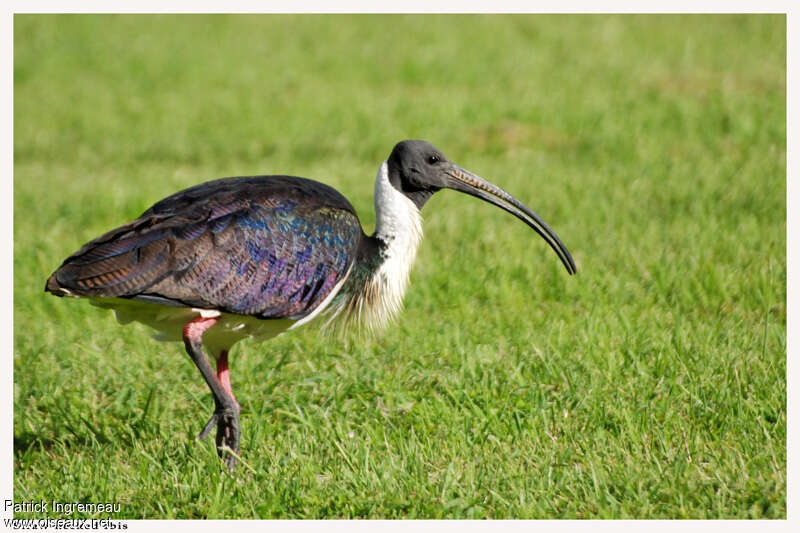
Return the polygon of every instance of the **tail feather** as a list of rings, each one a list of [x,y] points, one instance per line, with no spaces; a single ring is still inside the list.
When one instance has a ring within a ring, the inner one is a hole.
[[[163,239],[165,232],[151,231],[117,240],[101,242],[97,239],[66,260],[56,272],[48,279],[45,290],[59,296],[85,296],[114,297],[140,291],[163,278],[169,267],[169,243]]]

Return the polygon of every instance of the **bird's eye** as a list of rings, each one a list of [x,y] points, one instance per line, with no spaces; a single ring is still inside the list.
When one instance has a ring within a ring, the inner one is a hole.
[[[440,160],[438,156],[434,154],[435,155],[430,155],[427,160],[428,163],[430,164],[434,164],[440,161]]]

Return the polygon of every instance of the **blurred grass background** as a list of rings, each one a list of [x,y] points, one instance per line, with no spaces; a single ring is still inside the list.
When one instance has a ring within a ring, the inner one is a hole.
[[[395,517],[432,518],[786,518],[786,33],[784,16],[160,16],[16,15],[14,22],[14,500],[120,501],[122,518]],[[426,231],[400,321],[376,339],[331,340],[305,328],[265,343],[241,342],[233,351],[232,377],[243,412],[243,466],[233,478],[222,471],[211,443],[192,440],[214,407],[205,385],[179,345],[156,343],[142,326],[119,327],[111,315],[82,302],[59,300],[43,293],[44,281],[66,256],[95,236],[134,218],[156,201],[181,188],[222,176],[285,173],[311,177],[334,186],[353,202],[368,232],[373,226],[372,189],[375,172],[396,141],[425,138],[459,164],[495,182],[531,206],[555,229],[577,259],[578,276],[568,277],[552,251],[519,221],[479,201],[447,191],[436,196],[424,209]]]

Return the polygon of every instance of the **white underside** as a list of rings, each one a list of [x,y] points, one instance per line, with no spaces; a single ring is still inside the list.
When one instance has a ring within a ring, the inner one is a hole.
[[[89,300],[93,305],[103,308],[112,309],[118,322],[123,325],[136,321],[156,330],[155,339],[162,341],[183,341],[183,329],[190,321],[199,317],[210,318],[219,318],[218,322],[203,334],[203,343],[214,358],[223,350],[228,350],[238,341],[247,338],[253,338],[263,341],[312,321],[327,307],[341,288],[350,273],[349,269],[346,274],[337,284],[325,299],[308,315],[298,320],[286,319],[261,319],[251,316],[226,313],[213,309],[174,307],[120,298],[95,298]]]

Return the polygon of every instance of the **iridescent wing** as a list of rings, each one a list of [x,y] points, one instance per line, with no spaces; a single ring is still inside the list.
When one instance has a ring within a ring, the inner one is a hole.
[[[93,240],[67,259],[48,281],[46,289],[53,293],[104,298],[126,298],[169,305],[207,308],[265,318],[299,318],[311,312],[349,271],[363,233],[353,207],[345,198],[332,188],[311,180],[286,176],[262,176],[216,180],[181,191],[157,203],[134,221]]]

